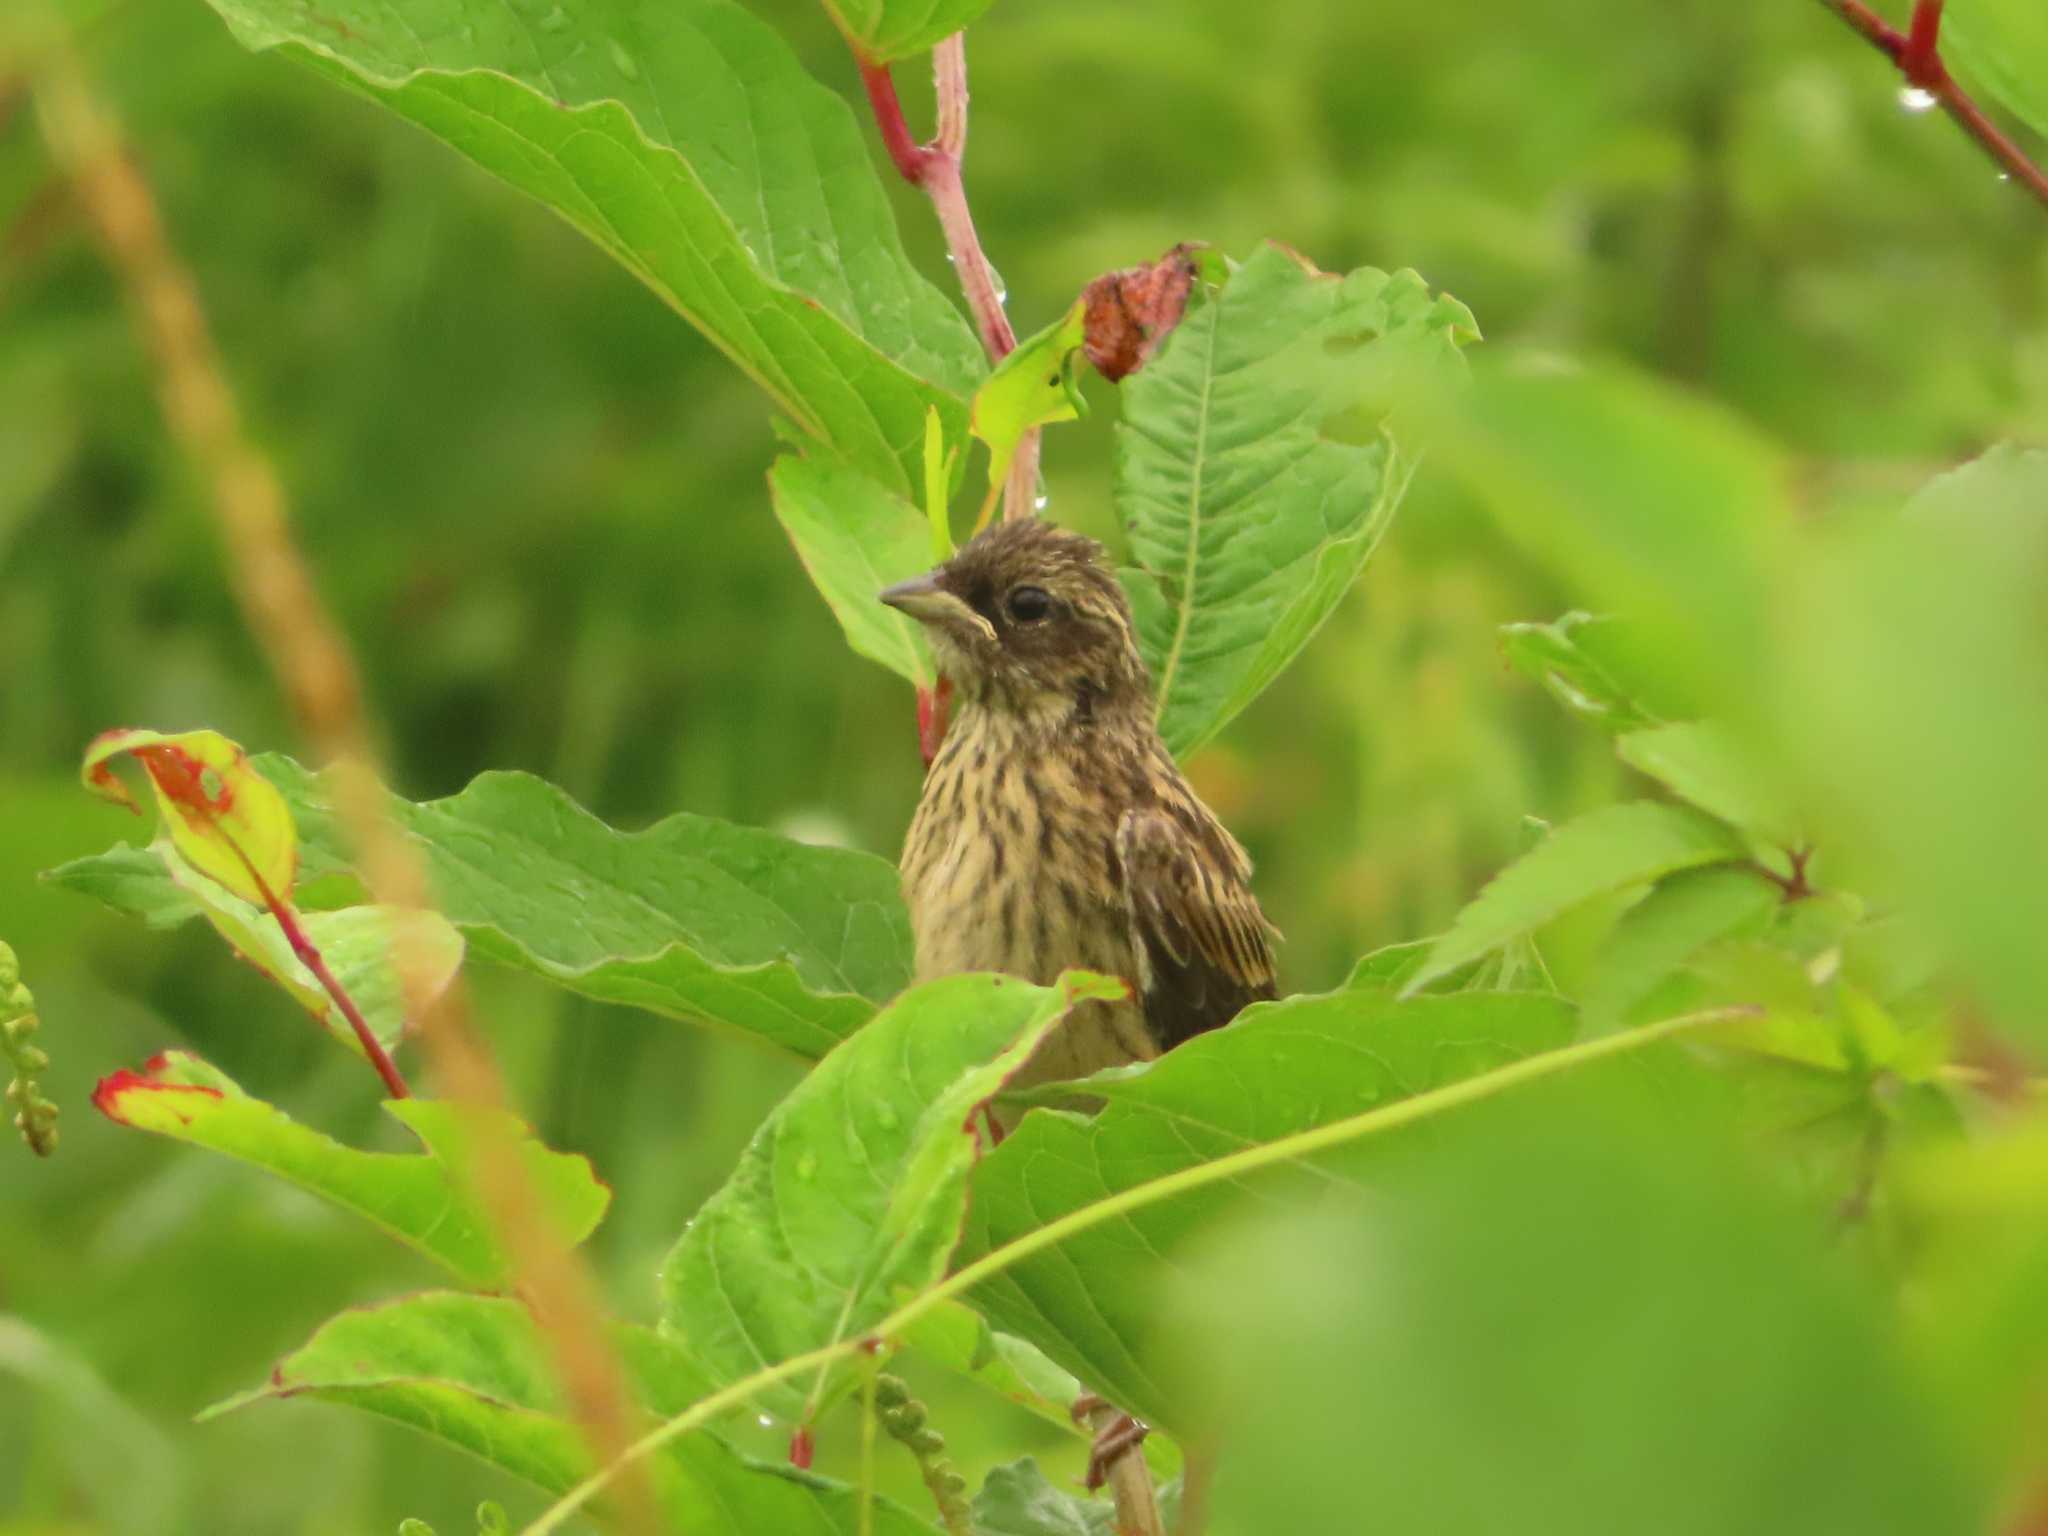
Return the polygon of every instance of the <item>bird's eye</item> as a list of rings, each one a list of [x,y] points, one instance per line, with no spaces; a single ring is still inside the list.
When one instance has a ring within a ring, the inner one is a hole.
[[[1012,589],[1007,600],[1007,609],[1011,618],[1018,623],[1027,624],[1045,619],[1052,612],[1053,600],[1043,588],[1028,585]]]

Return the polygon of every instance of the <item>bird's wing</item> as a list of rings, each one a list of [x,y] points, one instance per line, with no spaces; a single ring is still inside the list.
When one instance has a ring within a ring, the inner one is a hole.
[[[1248,1003],[1274,996],[1273,934],[1249,888],[1250,861],[1219,826],[1208,839],[1197,836],[1171,815],[1158,810],[1132,810],[1120,822],[1117,841],[1147,1026],[1163,1051],[1196,1034],[1228,1022]]]

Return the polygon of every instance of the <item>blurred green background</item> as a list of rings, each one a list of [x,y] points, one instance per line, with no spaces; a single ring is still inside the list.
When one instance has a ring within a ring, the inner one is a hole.
[[[1270,235],[1332,267],[1412,265],[1471,306],[1492,343],[1622,357],[1720,400],[1793,449],[1811,515],[1907,494],[1936,470],[2048,416],[2048,251],[2039,217],[1946,121],[1902,112],[1884,62],[1807,0],[1604,0],[1244,7],[1221,0],[1010,0],[974,30],[969,190],[1020,330],[1043,324],[1093,275],[1198,237],[1237,254]],[[289,484],[301,541],[362,662],[401,791],[443,795],[488,766],[531,769],[623,826],[684,808],[893,853],[919,788],[911,703],[900,682],[849,654],[769,513],[763,477],[774,446],[764,399],[698,336],[571,230],[396,120],[281,61],[245,56],[199,0],[124,0],[80,36],[88,68],[121,111],[205,302],[245,412]],[[160,422],[147,361],[17,90],[0,130],[0,924],[42,1006],[66,1140],[53,1164],[0,1152],[0,1307],[30,1327],[0,1330],[0,1531],[359,1533],[417,1514],[459,1531],[479,1495],[524,1496],[456,1455],[340,1409],[285,1404],[194,1428],[193,1411],[253,1381],[333,1310],[427,1282],[425,1267],[325,1206],[99,1121],[86,1100],[95,1077],[172,1044],[197,1048],[253,1090],[344,1136],[380,1138],[374,1083],[199,929],[156,935],[36,883],[35,872],[139,830],[76,788],[80,747],[108,725],[215,726],[254,748],[294,748],[285,712],[228,593],[207,507]],[[1427,465],[1367,578],[1296,669],[1191,765],[1202,788],[1255,854],[1290,991],[1331,986],[1365,949],[1433,932],[1526,838],[1525,815],[1554,819],[1612,797],[1620,775],[1607,748],[1499,662],[1493,627],[1569,605]],[[619,1198],[593,1249],[618,1307],[648,1316],[659,1255],[798,1068],[765,1052],[481,971],[478,1005],[543,1136],[591,1155]],[[1112,391],[1095,380],[1093,416],[1052,438],[1050,514],[1108,538]],[[825,82],[848,91],[853,70],[823,14],[794,0],[758,0]],[[929,272],[945,275],[927,208],[898,187],[905,236]],[[993,1453],[972,1418],[958,1425],[964,1464]],[[930,93],[901,70],[915,122]]]

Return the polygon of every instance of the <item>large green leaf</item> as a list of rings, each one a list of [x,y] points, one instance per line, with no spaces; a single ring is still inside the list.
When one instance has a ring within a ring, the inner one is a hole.
[[[1461,912],[1451,928],[1437,942],[1427,962],[1411,975],[1404,989],[1409,993],[1508,942],[1530,933],[1574,907],[1594,897],[1652,881],[1679,870],[1742,858],[1742,842],[1723,825],[1686,808],[1641,800],[1604,807],[1554,829],[1537,846],[1500,873]]]
[[[1159,356],[1125,383],[1115,492],[1137,569],[1124,572],[1144,653],[1158,687],[1160,726],[1170,748],[1182,754],[1209,738],[1262,691],[1310,639],[1352,584],[1385,530],[1415,465],[1413,450],[1384,426],[1391,384],[1404,370],[1446,363],[1473,330],[1470,312],[1448,297],[1433,297],[1417,275],[1362,269],[1343,277],[1316,273],[1280,247],[1265,244],[1237,269],[1221,292],[1192,307]],[[1339,416],[1364,418],[1340,438],[1325,430]]]
[[[2042,942],[2042,914],[2048,911],[2048,796],[2041,791],[2048,752],[2048,628],[2042,624],[2042,594],[2048,591],[2048,452],[2001,448],[1931,483],[1900,518],[1828,538],[1801,563],[1800,603],[1784,620],[1780,657],[1769,678],[1779,707],[1771,744],[1798,764],[1818,844],[1876,854],[1900,901],[1944,941],[2007,1027],[2048,1045],[2048,945]]]
[[[681,813],[638,833],[615,832],[544,781],[523,774],[486,773],[456,796],[419,805],[392,798],[388,809],[426,858],[443,915],[466,935],[473,952],[537,973],[584,995],[723,1026],[813,1058],[854,1032],[911,974],[911,938],[895,869],[872,855],[797,843],[765,831]],[[163,927],[200,910],[151,851],[121,847],[53,870],[48,877]],[[348,851],[320,781],[292,761],[271,754],[259,760],[263,772],[284,790],[300,825],[308,880],[347,873]],[[309,913],[316,929],[330,920]]]
[[[2005,107],[2025,120],[2035,133],[2048,136],[2048,10],[2033,0],[1952,0],[1944,16],[1942,39],[1944,53],[1973,82],[1981,82]]]
[[[897,673],[917,687],[930,687],[936,674],[922,626],[901,612],[876,600],[881,589],[921,573],[932,563],[930,528],[924,513],[859,471],[817,452],[804,456],[787,454],[779,458],[769,477],[775,511],[815,584],[832,609],[852,649]]]
[[[856,1334],[889,1313],[899,1288],[919,1288],[939,1278],[958,1239],[979,1138],[973,1115],[1078,1000],[1120,995],[1120,984],[1074,972],[1050,989],[987,973],[943,978],[910,991],[819,1064],[763,1123],[727,1184],[707,1202],[674,1247],[662,1272],[665,1322],[723,1384],[803,1351]],[[763,1398],[794,1417],[806,1413],[807,1393],[794,1383]]]
[[[425,857],[444,915],[465,932],[475,952],[539,973],[585,995],[730,1027],[808,1056],[819,1056],[860,1027],[911,975],[911,939],[895,868],[872,854],[800,844],[768,832],[681,812],[635,834],[614,831],[543,780],[515,773],[486,773],[452,798],[418,804],[392,799],[391,812]],[[331,867],[346,850],[319,781],[284,759],[264,758],[262,768],[290,797],[304,838],[308,870]]]
[[[860,57],[870,62],[885,63],[927,49],[954,32],[959,32],[988,9],[993,0],[825,0],[825,5]]]
[[[809,78],[774,30],[729,0],[398,0],[370,7],[335,0],[211,0],[246,47],[280,49],[378,100],[552,208],[604,248],[725,351],[806,431],[833,444],[865,472],[904,492],[917,484],[926,408],[938,407],[953,437],[965,433],[965,400],[983,369],[977,342],[957,311],[907,263],[865,144],[846,104]]]
[[[1986,1478],[1899,1340],[1894,1297],[1845,1254],[1838,1232],[1776,1195],[1713,1117],[1645,1099],[1634,1073],[1555,1081],[1441,1126],[1426,1155],[1387,1166],[1364,1199],[1331,1198],[1316,1213],[1261,1213],[1218,1234],[1181,1305],[1164,1308],[1185,1398],[1223,1444],[1211,1507],[1217,1531],[1426,1533],[1430,1536],[1622,1536],[1810,1536],[1864,1532],[1932,1536],[1993,1530]],[[2039,1336],[2038,1291],[2026,1331]]]
[[[189,1053],[172,1050],[153,1059],[143,1072],[120,1071],[99,1082],[94,1104],[113,1121],[184,1141],[251,1163],[363,1217],[476,1288],[491,1289],[508,1285],[511,1272],[471,1187],[479,1133],[512,1137],[537,1197],[567,1243],[579,1242],[594,1229],[609,1203],[609,1193],[582,1156],[553,1152],[535,1141],[508,1116],[445,1103],[413,1099],[390,1101],[385,1107],[420,1139],[426,1151],[418,1155],[360,1152],[295,1122],[274,1107],[247,1094],[225,1074]]]
[[[1469,993],[1401,1002],[1385,991],[1355,990],[1254,1006],[1227,1028],[1196,1037],[1139,1074],[1091,1078],[1089,1088],[1109,1102],[1095,1119],[1053,1110],[1031,1111],[977,1173],[964,1256],[975,1256],[1122,1190],[1236,1151],[1358,1114],[1563,1043],[1573,1028],[1573,1010],[1557,999],[1529,994]],[[1183,1260],[1188,1244],[1239,1203],[1245,1184],[1209,1187],[1124,1214],[1021,1261],[977,1288],[973,1297],[998,1327],[1026,1338],[1091,1387],[1144,1418],[1179,1430],[1188,1416],[1155,1370],[1156,1305],[1162,1278]],[[1315,1189],[1355,1164],[1356,1148],[1323,1158],[1293,1175]],[[1254,1186],[1267,1198],[1279,1191],[1277,1172]]]
[[[433,1292],[338,1315],[274,1369],[265,1384],[216,1406],[207,1417],[264,1400],[303,1396],[347,1404],[418,1429],[558,1494],[593,1470],[589,1452],[553,1376],[549,1350],[526,1307],[513,1300]],[[804,1536],[851,1536],[860,1518],[854,1490],[781,1468],[750,1462],[705,1431],[665,1447],[650,1463],[663,1508],[677,1531],[789,1532]],[[712,1389],[682,1351],[647,1328],[617,1326],[610,1337],[636,1397],[654,1416],[677,1414]],[[931,1528],[887,1500],[876,1502],[874,1530],[906,1536]]]

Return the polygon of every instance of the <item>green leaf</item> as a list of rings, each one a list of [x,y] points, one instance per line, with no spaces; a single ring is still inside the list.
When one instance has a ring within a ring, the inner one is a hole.
[[[171,927],[194,916],[203,916],[238,954],[266,975],[345,1046],[361,1054],[363,1045],[312,972],[300,961],[272,915],[190,868],[171,842],[162,838],[147,849],[122,847],[48,871],[49,882],[93,896],[156,927]],[[419,979],[425,995],[439,996],[459,969],[464,950],[462,936],[437,913],[368,905],[299,913],[300,924],[341,986],[355,1002],[378,1041],[388,1050],[400,1044],[406,1024],[403,990],[393,959],[394,945],[402,937],[407,956],[426,967]]]
[[[1941,41],[1944,60],[1958,66],[1967,80],[1980,83],[2009,110],[2024,120],[2035,133],[2048,136],[2048,12],[2032,0],[1953,0],[1943,17]]]
[[[1085,1443],[1093,1434],[1074,1419],[1071,1409],[1084,1390],[1075,1377],[1022,1338],[992,1329],[984,1318],[961,1302],[945,1302],[926,1312],[896,1337],[896,1342],[921,1359],[951,1370],[1017,1405]],[[1167,1481],[1180,1475],[1183,1457],[1174,1442],[1164,1434],[1152,1433],[1143,1441],[1143,1453],[1157,1481]]]
[[[123,1070],[101,1080],[92,1101],[109,1119],[247,1161],[361,1216],[476,1289],[507,1286],[511,1272],[470,1185],[478,1139],[483,1134],[513,1138],[536,1194],[566,1243],[579,1242],[595,1228],[610,1200],[584,1157],[550,1151],[509,1116],[446,1103],[409,1099],[386,1102],[385,1108],[420,1138],[424,1154],[365,1153],[296,1123],[276,1108],[250,1096],[222,1072],[189,1053],[171,1050],[153,1059],[142,1073]]]
[[[859,1028],[911,976],[911,939],[895,867],[867,853],[801,844],[765,831],[680,813],[637,833],[615,832],[545,781],[517,773],[485,773],[454,797],[418,804],[392,799],[390,811],[424,856],[443,912],[481,955],[543,975],[583,995],[731,1028],[806,1056],[817,1057]],[[294,803],[310,858],[340,859],[345,851],[321,782],[287,760],[266,758],[262,765]]]
[[[1559,1045],[1571,1035],[1574,1013],[1558,999],[1530,994],[1472,993],[1401,1002],[1385,991],[1348,991],[1254,1006],[1227,1028],[1200,1035],[1138,1073],[1097,1075],[1087,1087],[1107,1105],[1095,1118],[1034,1109],[983,1165],[976,1178],[963,1259],[973,1258],[1054,1220],[1138,1184],[1303,1130],[1341,1120]],[[1121,1407],[1177,1431],[1188,1423],[1185,1406],[1157,1374],[1156,1303],[1162,1278],[1180,1264],[1189,1245],[1252,1192],[1269,1201],[1289,1188],[1311,1193],[1372,1164],[1374,1149],[1361,1143],[1257,1180],[1205,1187],[1128,1212],[1025,1259],[975,1289],[972,1298],[998,1328],[1019,1335]]]
[[[1784,543],[1795,526],[1785,496],[1791,477],[1778,451],[1733,416],[1644,377],[1614,371],[1506,370],[1482,369],[1474,388],[1464,393],[1439,461],[1485,496],[1515,539],[1587,605],[1622,615],[1642,633],[1644,658],[1666,697],[1677,696],[1684,706],[1659,715],[1731,714],[1751,701],[1755,679],[1772,673],[1770,601],[1774,573],[1799,567],[1784,558]]]
[[[1051,1485],[1030,1456],[1016,1462],[991,1468],[971,1507],[976,1536],[1119,1536],[1113,1503],[1106,1499],[1086,1498]]]
[[[1405,987],[1410,995],[1434,980],[1516,938],[1527,935],[1582,902],[1691,867],[1742,858],[1742,845],[1725,827],[1685,808],[1641,800],[1600,808],[1551,831],[1540,844],[1495,877],[1461,913]]]
[[[782,455],[769,476],[775,511],[812,580],[831,607],[852,649],[920,687],[931,687],[936,671],[920,624],[876,599],[883,588],[916,575],[931,565],[931,524],[917,509],[864,474],[817,451],[807,456]]]
[[[1085,339],[1085,302],[1079,299],[1062,318],[1017,345],[996,367],[973,397],[969,430],[989,447],[988,494],[984,518],[1001,492],[1017,449],[1025,433],[1045,425],[1078,419],[1086,407],[1074,374],[1075,355]]]
[[[539,974],[585,996],[714,1024],[814,1058],[857,1030],[911,975],[911,938],[895,868],[870,854],[808,845],[709,818],[679,813],[637,834],[613,831],[546,782],[522,774],[488,773],[449,799],[417,804],[391,798],[388,810],[425,856],[444,916],[467,936],[472,952]],[[165,875],[153,882],[136,850],[124,848],[53,869],[47,877],[163,926],[199,910]],[[301,825],[309,874],[346,871],[348,853],[320,781],[287,758],[264,756],[261,768],[284,790]]]
[[[976,20],[988,9],[993,0],[824,0],[827,9],[860,58],[867,62],[884,64],[926,50]]]
[[[1470,314],[1450,298],[1434,298],[1417,275],[1362,269],[1341,278],[1314,272],[1278,246],[1264,245],[1237,270],[1220,293],[1194,304],[1157,357],[1123,384],[1123,420],[1118,428],[1116,496],[1136,567],[1123,573],[1146,659],[1157,682],[1161,730],[1170,748],[1182,755],[1212,736],[1265,688],[1312,637],[1353,583],[1388,525],[1414,468],[1414,451],[1385,426],[1390,393],[1406,369],[1450,366],[1459,343],[1474,334]]]
[[[1681,871],[1662,880],[1620,919],[1597,962],[1581,999],[1589,1028],[1616,1025],[1667,976],[1709,944],[1761,922],[1779,905],[1782,893],[1756,870],[1735,866],[1710,866]]]
[[[533,0],[398,0],[371,8],[318,0],[211,0],[239,40],[250,49],[278,49],[384,104],[562,215],[641,279],[760,384],[792,419],[890,488],[908,494],[917,485],[925,410],[936,405],[954,436],[965,430],[965,400],[983,371],[978,344],[957,310],[908,263],[858,126],[844,102],[805,75],[788,47],[766,24],[727,0],[588,0],[560,6]]]
[[[2048,1047],[2048,945],[2041,942],[2041,914],[2048,911],[2048,802],[2041,765],[2048,762],[2048,627],[2042,626],[2042,594],[2048,586],[2048,452],[2003,448],[1933,482],[1900,518],[1848,529],[1819,543],[1801,563],[1800,601],[1780,622],[1782,651],[1771,674],[1779,711],[1766,741],[1796,765],[1817,845],[1859,851],[1890,888],[1885,894],[1940,938],[2004,1029]]]
[[[1837,1233],[1760,1182],[1734,1135],[1683,1104],[1644,1100],[1641,1083],[1613,1073],[1553,1081],[1440,1126],[1425,1155],[1389,1164],[1363,1199],[1327,1198],[1315,1213],[1263,1213],[1220,1232],[1159,1330],[1175,1343],[1191,1411],[1231,1450],[1217,1477],[1211,1511],[1217,1531],[1351,1532],[1366,1509],[1373,1529],[1444,1536],[1561,1536],[1656,1531],[1661,1536],[1812,1536],[1819,1532],[1960,1533],[1987,1529],[1990,1479],[1970,1459],[1898,1336],[1895,1299],[1844,1254]]]
[[[1574,611],[1550,623],[1515,623],[1502,626],[1499,632],[1503,653],[1512,666],[1544,687],[1573,713],[1612,733],[1637,731],[1657,724],[1656,719],[1635,696],[1635,681],[1626,674],[1628,628],[1618,620]]]
[[[664,1321],[723,1384],[803,1351],[857,1334],[890,1312],[898,1287],[921,1288],[940,1277],[958,1238],[979,1140],[972,1116],[1077,1001],[1121,995],[1121,984],[1076,972],[1049,989],[986,973],[931,981],[907,993],[820,1063],[764,1121],[726,1185],[709,1199],[670,1253],[663,1270]],[[778,1411],[807,1418],[822,1392],[823,1382],[808,1397],[795,1385],[774,1390]]]
[[[271,897],[288,903],[297,874],[298,852],[294,823],[282,795],[252,767],[244,748],[216,731],[202,730],[170,735],[150,730],[120,729],[103,732],[88,745],[80,774],[87,787],[115,803],[139,811],[127,789],[108,764],[117,755],[133,756],[147,772],[165,833],[192,870],[248,903],[264,906]]]
[[[1616,751],[1624,762],[1657,780],[1691,804],[1744,831],[1787,849],[1801,842],[1791,807],[1752,757],[1724,727],[1712,721],[1683,721],[1632,731],[1617,738]]]
[[[509,1299],[430,1293],[340,1314],[322,1326],[306,1344],[278,1364],[264,1385],[209,1409],[205,1418],[261,1401],[303,1396],[345,1404],[415,1428],[557,1494],[577,1484],[593,1469],[586,1442],[556,1381],[550,1352],[525,1305]],[[859,1524],[855,1490],[745,1460],[708,1431],[666,1446],[649,1464],[664,1512],[678,1531],[744,1531],[851,1536]],[[619,1325],[610,1335],[635,1397],[655,1416],[678,1414],[711,1389],[683,1351],[649,1329]],[[875,1506],[876,1530],[899,1536],[928,1533],[931,1528],[885,1499]]]

